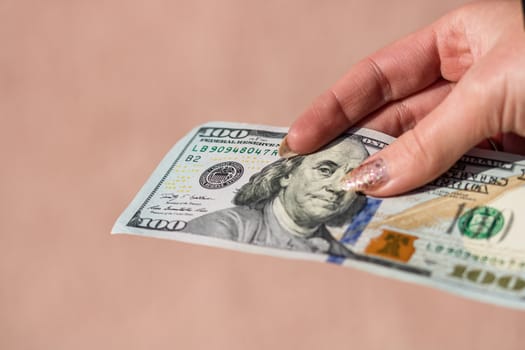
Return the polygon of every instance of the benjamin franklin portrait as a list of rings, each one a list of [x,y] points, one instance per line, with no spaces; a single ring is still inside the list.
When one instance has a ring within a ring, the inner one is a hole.
[[[349,224],[354,216],[362,209],[366,201],[366,197],[359,193],[343,191],[340,187],[340,181],[345,174],[357,166],[367,157],[368,153],[358,137],[351,136],[338,139],[316,153],[279,160],[270,164],[251,177],[249,181],[239,189],[233,200],[234,207],[209,213],[189,221],[184,231],[195,233],[206,233],[210,236],[262,246],[309,252],[315,252],[341,256],[349,256],[353,254],[334,238],[328,230],[326,226],[341,226]]]

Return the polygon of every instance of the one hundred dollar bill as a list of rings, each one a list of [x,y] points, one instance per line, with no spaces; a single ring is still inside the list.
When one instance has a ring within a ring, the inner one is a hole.
[[[278,157],[278,147],[287,132],[287,128],[220,122],[215,122],[196,127],[172,148],[115,224],[111,233],[122,233],[170,239],[275,256],[306,259],[351,266],[382,275],[432,286],[475,299],[516,308],[525,308],[525,158],[517,155],[475,149],[461,158],[449,171],[425,187],[405,195],[388,198],[376,198],[341,190],[340,180],[344,174],[393,141],[391,137],[372,130],[355,129],[334,141],[316,153],[284,159]]]

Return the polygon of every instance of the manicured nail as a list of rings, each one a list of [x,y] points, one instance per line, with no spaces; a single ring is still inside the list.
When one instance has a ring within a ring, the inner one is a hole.
[[[341,181],[341,186],[343,190],[348,191],[361,192],[373,189],[384,183],[388,180],[388,175],[385,163],[381,158],[370,161],[367,161],[345,175]]]
[[[278,152],[280,157],[284,158],[288,158],[299,155],[291,150],[288,145],[287,141],[287,137],[285,136],[280,145],[279,150]]]

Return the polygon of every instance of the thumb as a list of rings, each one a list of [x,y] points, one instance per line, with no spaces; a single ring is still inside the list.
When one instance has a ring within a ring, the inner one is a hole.
[[[499,129],[498,109],[492,95],[492,103],[488,102],[488,92],[484,86],[475,84],[468,85],[468,89],[464,89],[465,84],[458,84],[442,103],[412,129],[401,136],[389,146],[373,155],[364,163],[346,175],[343,181],[343,189],[357,191],[376,196],[387,196],[399,194],[416,188],[436,178],[450,168],[463,154],[486,138],[497,133]]]

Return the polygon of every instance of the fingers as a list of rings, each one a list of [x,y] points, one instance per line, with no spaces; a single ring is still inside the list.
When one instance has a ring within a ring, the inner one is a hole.
[[[287,136],[287,143],[291,150],[298,153],[310,153],[330,141],[342,132],[365,116],[392,101],[398,100],[421,90],[435,82],[440,76],[440,61],[436,43],[435,32],[431,26],[419,31],[379,51],[358,63],[338,82],[324,94],[319,97],[292,125]]]
[[[450,92],[455,84],[444,80],[439,81],[418,93],[410,96],[402,100],[392,102],[359,122],[356,126],[377,130],[390,135],[397,137],[403,133],[415,127],[415,125],[443,101]]]
[[[404,133],[394,142],[383,150],[375,154],[361,166],[352,171],[344,180],[343,187],[348,190],[361,191],[374,196],[388,196],[398,194],[418,187],[436,178],[452,166],[456,160],[480,141],[494,133],[490,120],[494,119],[493,110],[480,98],[480,94],[465,89],[458,84],[445,100],[426,117],[417,124],[415,128]]]

